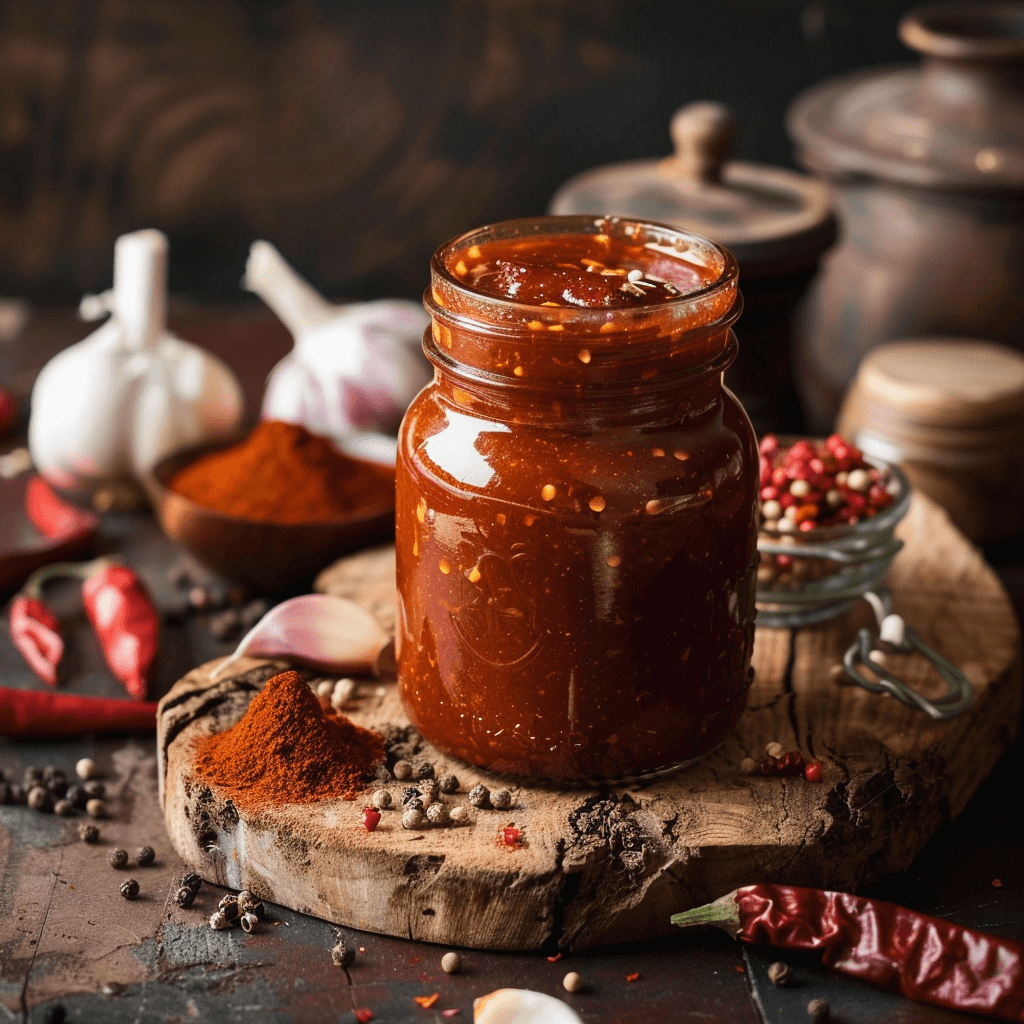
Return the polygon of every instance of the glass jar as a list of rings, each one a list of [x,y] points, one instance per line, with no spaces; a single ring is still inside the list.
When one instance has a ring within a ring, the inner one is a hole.
[[[738,348],[731,328],[741,309],[735,261],[726,250],[699,236],[660,225],[588,217],[548,217],[502,223],[455,238],[434,254],[425,302],[433,322],[424,347],[436,369],[435,380],[412,402],[402,426],[397,465],[397,650],[400,692],[411,721],[445,753],[496,772],[561,780],[639,777],[678,769],[716,747],[735,724],[747,700],[754,629],[758,461],[755,437],[745,412],[721,381]],[[606,236],[641,244],[672,263],[684,259],[701,270],[702,285],[669,301],[614,309],[526,305],[480,293],[462,282],[453,268],[475,245],[530,236]]]

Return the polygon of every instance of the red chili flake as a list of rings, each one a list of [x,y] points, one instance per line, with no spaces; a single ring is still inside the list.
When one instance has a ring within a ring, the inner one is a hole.
[[[744,966],[740,964],[736,964],[738,965],[734,965],[734,971],[739,974],[744,974],[745,970]]]
[[[511,826],[507,826],[502,829],[498,837],[497,845],[512,849],[517,849],[526,845],[525,841],[520,830]]]
[[[442,1016],[449,1018],[452,1018],[460,1014],[461,1012],[460,1008],[450,1008],[442,1011]]]
[[[410,956],[407,961],[409,965],[414,965],[421,962],[423,958],[416,956]]]
[[[626,981],[630,983],[637,981],[640,977],[640,972],[632,972],[626,976]]]
[[[425,1009],[431,1008],[439,999],[439,993],[436,992],[428,996],[418,996],[414,997],[415,1002]]]
[[[357,1021],[361,1024],[367,1024],[374,1018],[374,1014],[372,1010],[364,1007],[355,1010],[354,1013]]]
[[[821,763],[817,761],[809,761],[804,769],[804,776],[807,782],[818,783],[822,781],[823,771]]]
[[[547,957],[548,962],[555,963],[559,961],[563,955],[561,952],[555,955]]]
[[[1002,887],[1002,883],[1000,879],[996,878],[997,879],[993,879],[991,883],[992,887],[998,888]]]
[[[381,815],[379,810],[371,806],[363,807],[363,818],[365,827],[368,832],[373,832],[378,825],[381,819]]]

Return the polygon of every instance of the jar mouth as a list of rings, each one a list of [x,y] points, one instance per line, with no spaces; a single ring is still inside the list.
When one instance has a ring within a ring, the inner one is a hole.
[[[1018,3],[982,3],[957,1],[915,8],[903,16],[898,27],[899,38],[908,46],[925,54],[950,59],[1019,59],[1024,53],[1024,11]]]
[[[587,324],[599,325],[613,318],[620,321],[660,314],[671,316],[690,307],[696,307],[737,288],[738,269],[735,259],[726,248],[703,236],[658,222],[609,216],[571,215],[550,215],[504,221],[472,230],[451,239],[438,248],[431,260],[432,284],[471,307],[486,308],[493,318],[506,321],[555,318],[585,329]],[[474,289],[458,279],[448,266],[449,257],[472,246],[499,240],[562,234],[608,234],[634,245],[640,244],[671,257],[683,259],[713,273],[713,279],[668,301],[617,308],[590,308],[578,306],[541,306],[498,297]]]

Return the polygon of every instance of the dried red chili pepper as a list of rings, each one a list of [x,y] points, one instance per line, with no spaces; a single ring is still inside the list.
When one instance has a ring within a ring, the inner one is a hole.
[[[1012,1021],[1024,1022],[1024,944],[972,930],[881,901],[846,894],[792,886],[756,885],[738,889],[713,903],[672,917],[672,923],[685,927],[704,924],[717,925],[746,941],[790,949],[821,951],[824,964],[844,973],[871,981],[918,1001]]]
[[[159,622],[155,611],[137,575],[128,566],[108,562],[87,577],[82,588],[83,605],[98,638],[105,658],[112,672],[123,684],[132,697],[143,700],[147,691],[147,679],[157,652]]]
[[[34,736],[78,735],[88,733],[151,731],[155,728],[156,703],[131,700],[115,700],[80,696],[62,692],[0,688],[0,735],[25,737]]]
[[[25,496],[25,511],[28,518],[40,533],[49,538],[69,538],[74,535],[84,535],[92,532],[98,527],[99,519],[96,514],[79,508],[60,498],[40,476],[36,475],[31,478],[26,487]]]
[[[53,612],[37,597],[20,594],[12,602],[9,618],[10,633],[15,646],[38,677],[51,686],[55,686],[57,681],[57,669],[64,652],[64,644],[59,632],[59,623]]]

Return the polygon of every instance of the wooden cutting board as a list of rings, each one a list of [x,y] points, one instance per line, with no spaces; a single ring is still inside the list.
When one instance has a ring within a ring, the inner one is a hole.
[[[364,831],[361,810],[370,797],[244,815],[193,776],[191,746],[196,737],[228,728],[238,720],[263,681],[285,665],[247,660],[230,677],[210,682],[211,663],[191,672],[162,700],[158,717],[161,799],[172,843],[185,861],[213,883],[257,890],[264,898],[347,926],[428,941],[479,948],[576,948],[665,934],[672,914],[754,881],[772,881],[847,889],[905,868],[939,824],[958,813],[1012,739],[1021,701],[1020,638],[1013,609],[993,572],[929,499],[917,497],[899,532],[906,543],[890,574],[895,608],[930,643],[961,667],[975,685],[975,705],[959,718],[939,724],[895,701],[838,681],[833,667],[870,614],[865,605],[830,623],[799,631],[758,629],[750,703],[734,735],[700,764],[666,779],[594,789],[513,786],[513,809],[478,811],[472,825],[403,831],[399,811],[386,811],[376,832]],[[322,574],[317,587],[355,599],[393,627],[394,550],[387,546],[350,557]],[[760,756],[772,740],[825,761],[824,782],[744,775],[741,760]],[[350,716],[369,728],[406,724],[392,677],[362,682]],[[463,787],[445,801],[460,804],[478,780],[495,789],[509,784],[453,763],[425,744],[416,756],[457,774]],[[934,697],[943,690],[916,655],[892,658],[893,669]],[[526,843],[511,850],[497,840],[507,824],[521,830]]]

